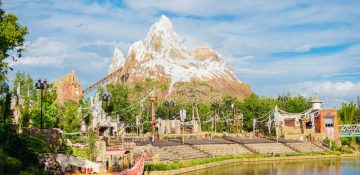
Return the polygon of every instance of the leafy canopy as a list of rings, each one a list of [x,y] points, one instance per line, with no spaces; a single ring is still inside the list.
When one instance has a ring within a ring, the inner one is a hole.
[[[0,10],[0,81],[6,79],[6,75],[8,71],[9,67],[8,66],[8,62],[5,62],[5,59],[11,56],[13,60],[14,61],[22,56],[21,54],[24,50],[24,46],[25,36],[27,33],[27,28],[23,26],[21,26],[18,22],[18,18],[13,14],[5,13],[5,11],[1,9]],[[1,7],[1,3],[0,1],[0,5]]]

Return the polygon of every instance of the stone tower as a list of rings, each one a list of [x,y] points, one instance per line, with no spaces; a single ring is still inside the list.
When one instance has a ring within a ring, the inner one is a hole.
[[[75,71],[71,71],[70,73],[63,77],[60,77],[56,82],[57,93],[57,97],[56,102],[61,104],[68,100],[71,100],[77,102],[75,103],[79,103],[82,93],[82,89],[81,85],[78,81],[78,79],[75,74]]]

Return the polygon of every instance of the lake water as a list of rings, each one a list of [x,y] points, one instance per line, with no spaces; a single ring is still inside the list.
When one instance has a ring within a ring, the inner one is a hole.
[[[188,173],[186,175],[246,175],[341,175],[339,174],[348,175],[360,175],[360,159],[327,159],[323,160],[313,160],[291,161],[284,161],[262,162],[247,162],[225,165],[197,171]]]

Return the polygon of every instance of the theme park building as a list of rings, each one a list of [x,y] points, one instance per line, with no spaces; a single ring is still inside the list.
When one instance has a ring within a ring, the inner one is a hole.
[[[280,130],[282,136],[287,139],[298,139],[302,140],[305,139],[304,137],[311,139],[323,140],[324,138],[335,139],[339,139],[339,129],[338,114],[336,109],[331,108],[327,109],[322,107],[323,101],[320,101],[316,95],[311,102],[313,107],[307,111],[303,113],[288,113],[279,109],[275,109],[275,123],[278,123],[281,129]]]
[[[82,94],[82,87],[80,83],[79,83],[74,71],[70,72],[70,73],[63,77],[61,77],[56,81],[57,93],[58,96],[57,97],[56,102],[61,104],[68,100],[70,100],[74,101],[78,103],[80,101]]]

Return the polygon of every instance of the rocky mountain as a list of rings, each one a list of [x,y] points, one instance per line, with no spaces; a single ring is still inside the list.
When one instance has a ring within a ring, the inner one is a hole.
[[[109,74],[121,67],[123,68],[123,74],[127,74],[125,82],[131,84],[143,81],[147,77],[156,79],[168,85],[166,97],[175,97],[180,94],[185,92],[189,84],[196,89],[209,89],[214,92],[214,96],[223,95],[232,95],[242,99],[251,94],[250,86],[238,80],[231,68],[226,65],[221,55],[207,46],[203,46],[190,50],[184,47],[181,39],[173,29],[171,21],[165,16],[161,16],[160,20],[153,24],[146,36],[145,40],[133,43],[129,48],[126,60],[120,50],[115,49],[112,62],[109,68]],[[194,86],[194,83],[200,86],[207,86],[203,87]],[[114,81],[120,81],[119,78]]]

